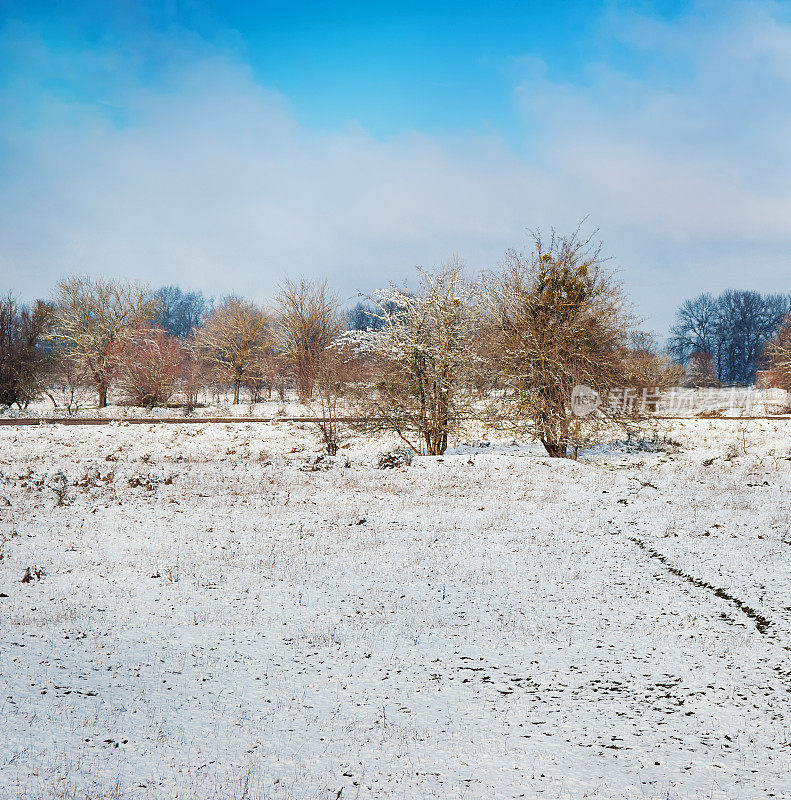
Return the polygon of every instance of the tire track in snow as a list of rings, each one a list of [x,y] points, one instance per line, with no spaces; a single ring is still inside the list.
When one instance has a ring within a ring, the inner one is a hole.
[[[729,602],[753,622],[759,633],[770,638],[776,638],[773,622],[758,611],[722,587],[718,587],[698,577],[686,572],[672,563],[666,556],[637,537],[629,536],[627,538],[650,556],[660,562],[668,572],[699,588],[705,589],[711,592],[717,597]]]

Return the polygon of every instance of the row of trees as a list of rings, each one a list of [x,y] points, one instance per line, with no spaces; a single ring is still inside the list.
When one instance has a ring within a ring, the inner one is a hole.
[[[757,292],[728,290],[716,297],[706,292],[683,303],[676,312],[676,319],[671,331],[669,349],[673,357],[684,364],[694,352],[712,354],[717,379],[723,383],[749,384],[754,382],[757,370],[768,365],[766,355],[767,346],[777,333],[791,309],[791,295],[770,294],[765,296]]]
[[[96,388],[100,407],[106,404],[110,387],[126,402],[149,406],[164,404],[179,390],[187,407],[195,405],[200,391],[210,385],[231,386],[235,404],[246,386],[252,400],[292,386],[305,403],[312,400],[324,442],[331,453],[337,449],[344,416],[353,415],[362,429],[395,431],[414,451],[441,454],[463,420],[483,416],[489,424],[535,437],[552,457],[573,454],[593,439],[601,426],[632,424],[632,408],[596,403],[583,415],[574,407],[574,393],[584,386],[588,397],[607,398],[616,387],[652,391],[676,384],[682,371],[636,325],[619,284],[608,271],[599,246],[577,233],[567,236],[535,237],[530,253],[508,252],[501,267],[469,282],[457,256],[433,271],[420,271],[420,285],[413,293],[395,287],[375,293],[357,312],[357,326],[322,282],[285,282],[272,310],[232,296],[214,308],[199,294],[186,295],[171,287],[154,294],[138,284],[74,277],[59,282],[53,300],[26,310],[7,297],[0,314],[2,402],[24,403],[41,392],[66,389],[86,383]],[[788,369],[789,324],[765,351],[778,369]]]
[[[58,363],[69,363],[72,374],[80,375],[98,390],[98,407],[106,407],[108,390],[113,384],[124,401],[144,406],[165,405],[179,388],[192,406],[200,389],[210,384],[232,386],[234,404],[240,403],[240,390],[246,385],[253,400],[260,400],[263,390],[270,395],[274,386],[282,388],[289,379],[295,381],[302,400],[309,399],[313,393],[315,364],[319,355],[341,331],[340,308],[323,283],[285,282],[275,309],[269,310],[237,296],[229,296],[214,309],[198,294],[184,294],[172,286],[153,294],[139,284],[73,276],[60,282],[49,310],[44,339],[52,345],[52,358]]]
[[[197,293],[184,293],[172,286],[153,294],[140,284],[76,276],[59,281],[51,302],[39,301],[32,309],[18,305],[11,295],[0,301],[0,405],[18,404],[21,408],[44,392],[58,405],[54,390],[60,392],[69,411],[79,388],[91,386],[96,390],[99,408],[106,406],[111,385],[122,402],[145,406],[165,405],[178,389],[184,393],[187,405],[195,404],[199,390],[210,385],[231,386],[237,403],[243,386],[249,388],[252,400],[259,400],[263,391],[282,386],[310,362],[302,351],[311,344],[310,324],[321,326],[314,303],[329,298],[323,285],[304,282],[284,286],[281,306],[274,312],[232,295],[215,308]],[[302,299],[303,308],[288,308],[288,301]],[[318,331],[317,342],[325,341],[331,333]],[[334,311],[332,325],[340,314]],[[303,387],[312,381],[299,380]]]

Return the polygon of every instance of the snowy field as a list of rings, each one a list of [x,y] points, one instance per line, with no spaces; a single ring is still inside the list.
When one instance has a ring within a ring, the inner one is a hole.
[[[57,798],[350,800],[354,798],[590,798],[596,800],[751,800],[791,796],[791,420],[714,420],[676,421],[665,433],[675,443],[658,450],[612,445],[589,453],[581,463],[549,460],[535,446],[479,441],[398,469],[376,469],[377,454],[395,443],[354,439],[340,456],[316,463],[317,441],[309,425],[263,423],[0,427],[0,798]]]

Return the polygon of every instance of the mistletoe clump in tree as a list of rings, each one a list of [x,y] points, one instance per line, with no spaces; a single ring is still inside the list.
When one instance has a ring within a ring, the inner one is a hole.
[[[589,441],[592,433],[604,420],[614,417],[604,402],[584,418],[574,412],[573,397],[576,387],[584,387],[588,394],[606,399],[612,389],[624,386],[631,322],[619,287],[605,270],[600,247],[580,235],[579,229],[568,237],[552,233],[548,242],[538,233],[533,234],[533,251],[526,255],[509,250],[502,271],[486,276],[489,331],[495,342],[491,350],[499,368],[503,387],[493,408],[497,423],[538,439],[551,457],[565,457],[576,452]]]

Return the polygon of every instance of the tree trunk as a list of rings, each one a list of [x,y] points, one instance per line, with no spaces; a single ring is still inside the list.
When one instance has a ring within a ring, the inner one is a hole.
[[[553,440],[549,440],[541,439],[542,444],[549,455],[554,458],[567,458],[567,447],[565,443],[561,443]]]
[[[426,450],[428,455],[432,455],[439,456],[443,455],[447,447],[448,442],[447,431],[427,430],[424,434],[424,439],[426,443]]]
[[[107,386],[103,385],[99,385],[99,398],[98,407],[101,409],[107,407]]]
[[[233,404],[238,404],[239,402],[240,387],[240,383],[239,379],[234,379],[234,387]]]
[[[313,394],[313,380],[312,375],[303,373],[298,376],[298,391],[301,403],[304,403],[310,400]]]

